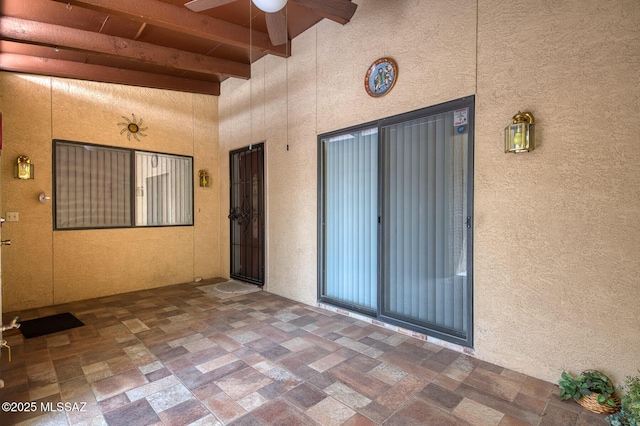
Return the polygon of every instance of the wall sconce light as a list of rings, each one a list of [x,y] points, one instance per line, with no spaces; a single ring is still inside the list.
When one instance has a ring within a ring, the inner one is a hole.
[[[529,112],[519,113],[513,116],[512,123],[505,128],[505,153],[518,153],[530,151],[535,149],[534,126],[534,116]]]
[[[14,167],[14,177],[20,179],[34,179],[34,166],[28,156],[22,155],[17,158],[16,163]]]
[[[199,178],[199,186],[202,187],[209,187],[210,178],[209,177],[207,170],[202,169],[198,172]]]

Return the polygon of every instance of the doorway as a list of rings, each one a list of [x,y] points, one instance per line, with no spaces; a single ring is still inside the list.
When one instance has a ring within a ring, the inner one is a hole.
[[[231,263],[231,278],[252,283],[260,286],[264,285],[265,269],[265,250],[264,243],[265,239],[264,188],[264,144],[257,144],[230,152],[230,209],[228,217],[230,221]]]
[[[473,132],[474,98],[470,97],[319,136],[320,177],[319,202],[319,300],[367,315],[382,321],[472,348],[472,291]]]

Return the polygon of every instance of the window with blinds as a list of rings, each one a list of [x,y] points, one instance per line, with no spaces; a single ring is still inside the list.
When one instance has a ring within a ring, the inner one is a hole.
[[[136,214],[136,226],[160,226],[192,224],[192,206],[193,202],[192,195],[192,158],[146,152],[135,152],[136,173],[135,177],[136,185],[136,200],[135,204]]]
[[[169,226],[193,224],[193,158],[189,157],[139,151],[65,141],[54,140],[54,226],[56,230],[75,229],[118,228],[140,226]]]

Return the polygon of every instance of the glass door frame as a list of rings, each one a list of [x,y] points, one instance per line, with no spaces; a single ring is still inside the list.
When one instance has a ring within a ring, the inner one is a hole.
[[[365,315],[380,321],[467,347],[473,347],[473,325],[474,321],[473,298],[473,251],[474,159],[475,97],[474,95],[358,125],[318,135],[318,272],[317,301]],[[381,136],[383,127],[416,119],[468,108],[467,123],[468,140],[467,145],[467,218],[466,222],[467,232],[467,276],[468,282],[466,298],[466,335],[462,336],[431,324],[419,324],[384,315],[382,311],[384,291],[382,287],[384,257],[382,212],[383,206],[383,185],[378,184],[378,214],[377,249],[378,253],[377,264],[377,283],[378,299],[376,311],[327,297],[323,293],[326,278],[324,246],[325,236],[325,198],[324,175],[326,168],[324,161],[324,140],[346,134],[378,127],[378,163],[379,183],[384,159],[382,155]]]

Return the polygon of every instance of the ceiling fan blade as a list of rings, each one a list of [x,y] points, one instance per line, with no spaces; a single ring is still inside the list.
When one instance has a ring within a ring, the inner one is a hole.
[[[285,12],[284,8],[279,11],[274,13],[265,13],[265,18],[268,32],[272,45],[277,46],[285,44],[288,42],[288,36],[287,21]]]
[[[192,0],[185,4],[186,7],[195,12],[203,11],[221,6],[225,4],[232,2],[236,0]]]

